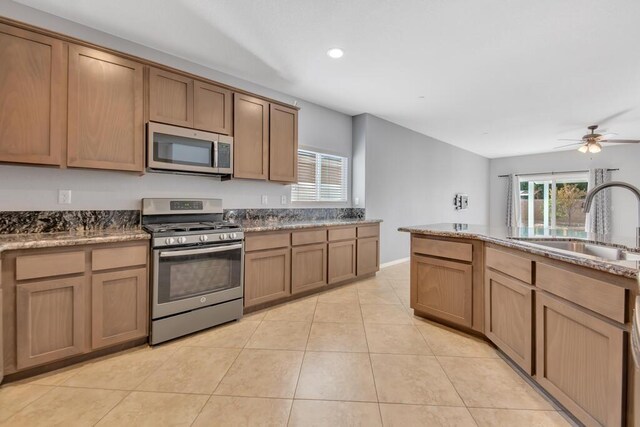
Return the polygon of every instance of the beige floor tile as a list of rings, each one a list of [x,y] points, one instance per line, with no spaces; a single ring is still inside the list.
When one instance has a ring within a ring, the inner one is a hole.
[[[365,326],[368,346],[371,353],[417,354],[428,355],[432,355],[422,336],[415,326],[409,325],[375,324],[367,323]]]
[[[502,359],[486,358],[437,357],[441,364],[467,406],[472,407],[547,410],[553,409],[549,402],[528,384],[510,367]]]
[[[406,278],[395,278],[391,277],[385,278],[391,287],[399,293],[401,292],[409,295],[410,291],[410,278],[408,274]]]
[[[159,391],[166,392],[211,394],[241,351],[240,349],[231,349],[196,347],[181,347],[159,369],[151,374],[137,389],[147,391]]]
[[[371,354],[371,357],[378,395],[380,402],[391,403],[426,404],[435,405],[464,406],[462,401],[435,357],[429,356],[405,355]]]
[[[292,398],[295,392],[295,388],[303,358],[304,352],[293,351],[244,349],[241,353],[220,383],[214,394],[218,395],[237,396],[261,397]]]
[[[6,426],[91,426],[95,424],[123,399],[129,393],[125,391],[84,389],[57,387],[25,407],[6,421]]]
[[[157,371],[162,365],[179,347],[162,346],[152,348],[148,347],[128,353],[116,355],[90,363],[81,368],[79,372],[62,383],[66,386],[126,390],[133,390],[152,373]]]
[[[204,407],[193,425],[195,427],[207,427],[211,426],[222,427],[286,426],[291,408],[292,401],[287,399],[277,399],[244,397],[212,396]]]
[[[243,348],[246,344],[253,333],[260,324],[260,321],[247,320],[243,320],[204,331],[190,338],[183,345],[208,347],[227,348]]]
[[[395,291],[390,288],[386,289],[364,289],[358,291],[360,304],[400,304],[400,301],[397,296]]]
[[[571,424],[564,419],[562,415],[555,411],[509,410],[505,409],[470,408],[469,410],[473,416],[479,427],[508,426],[554,427],[569,427]]]
[[[451,426],[462,427],[475,427],[476,425],[473,418],[467,409],[463,407],[437,406],[412,405],[400,404],[380,404],[380,408],[382,416],[383,424],[390,427],[421,427],[425,426],[434,427],[447,427]]]
[[[264,320],[251,337],[245,348],[270,349],[293,350],[305,350],[311,324],[307,322],[283,321],[268,321]]]
[[[314,296],[281,305],[269,310],[264,317],[263,320],[279,320],[294,321],[311,322],[313,318],[314,313],[318,297]]]
[[[370,364],[369,355],[364,353],[311,352],[306,351],[295,396],[300,399],[316,399],[362,401],[377,401],[376,391]]]
[[[387,280],[382,276],[378,276],[360,281],[356,284],[358,291],[363,290],[387,290],[392,289],[389,284]]]
[[[58,385],[62,383],[80,371],[81,368],[92,362],[84,362],[86,363],[81,363],[71,366],[53,371],[42,374],[32,378],[28,381],[32,384],[45,385]]]
[[[24,384],[8,384],[0,387],[0,422],[5,420],[18,411],[42,396],[54,388],[50,386],[38,385],[31,383],[26,383]]]
[[[380,418],[378,403],[324,401],[320,400],[295,400],[292,409],[289,427],[323,427],[354,426],[373,427],[382,425]]]
[[[351,352],[368,352],[367,342],[364,328],[362,323],[325,323],[317,322],[312,324],[311,330],[307,346],[307,351],[328,351]]]
[[[266,315],[269,310],[267,309],[257,311],[246,314],[244,314],[242,319],[240,320],[243,321],[262,321]]]
[[[355,303],[337,304],[339,303],[318,303],[316,309],[313,321],[318,322],[354,323],[362,323],[362,317],[359,304]]]
[[[388,304],[361,304],[362,315],[365,323],[382,324],[405,324],[407,325],[412,324],[412,320],[403,306],[399,304],[394,305]]]
[[[190,426],[196,418],[210,396],[202,395],[166,393],[132,392],[99,422],[97,426],[147,426],[151,427],[162,426]]]
[[[435,355],[440,356],[481,357],[488,357],[499,358],[498,354],[490,344],[483,340],[438,324],[416,318],[414,323],[425,338],[429,346]]]
[[[343,287],[320,294],[318,300],[319,303],[358,303],[358,292],[356,286],[351,286],[347,287]]]

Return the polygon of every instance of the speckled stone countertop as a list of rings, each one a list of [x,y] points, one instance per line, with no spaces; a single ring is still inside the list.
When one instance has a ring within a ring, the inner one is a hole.
[[[634,252],[640,252],[634,237],[620,236],[604,236],[577,230],[559,228],[553,229],[536,229],[522,228],[490,227],[478,225],[442,223],[440,224],[432,224],[400,227],[398,231],[427,235],[447,237],[475,239],[497,244],[506,247],[522,250],[529,253],[578,265],[609,273],[634,279],[639,276],[640,261],[618,260],[614,261],[590,255],[586,255],[559,249],[536,245],[534,240],[566,240],[609,245]]]
[[[301,229],[319,227],[331,226],[354,225],[373,224],[383,222],[379,219],[372,219],[342,218],[340,219],[312,220],[301,221],[281,220],[238,220],[234,222],[241,226],[246,233],[272,231]]]
[[[1,234],[0,235],[0,252],[10,250],[28,249],[57,247],[120,242],[139,240],[148,240],[151,236],[139,228],[132,228],[132,229],[79,231],[48,233]]]

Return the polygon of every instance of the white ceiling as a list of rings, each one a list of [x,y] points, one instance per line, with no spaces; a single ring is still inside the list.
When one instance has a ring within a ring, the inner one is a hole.
[[[598,124],[622,138],[640,138],[640,1],[634,0],[273,0],[17,0],[21,3],[62,17],[349,114],[367,112],[482,155],[492,158],[549,151],[559,144],[555,139],[581,137],[589,124]],[[326,50],[336,46],[344,48],[345,56],[337,61],[327,57]]]

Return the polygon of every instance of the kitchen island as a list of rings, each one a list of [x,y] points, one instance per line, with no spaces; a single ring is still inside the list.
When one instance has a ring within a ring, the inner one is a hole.
[[[503,353],[579,420],[586,425],[633,425],[634,399],[634,372],[629,343],[634,302],[637,295],[638,249],[633,246],[635,238],[616,238],[563,229],[543,230],[495,228],[462,224],[433,224],[402,227],[398,230],[411,233],[411,307],[416,315],[429,318],[485,337],[495,344]],[[580,248],[582,253],[566,249],[573,247]]]

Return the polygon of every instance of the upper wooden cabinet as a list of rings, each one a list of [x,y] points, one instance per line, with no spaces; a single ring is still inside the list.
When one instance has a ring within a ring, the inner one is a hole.
[[[165,123],[186,127],[193,127],[194,122],[193,105],[194,83],[193,79],[177,74],[154,68],[150,68],[149,75],[149,120]]]
[[[269,179],[269,103],[260,99],[241,94],[235,92],[234,97],[234,177],[238,178],[261,179]]]
[[[273,181],[288,182],[297,183],[297,178],[298,127],[297,129],[298,117],[298,110],[274,104],[270,104],[269,157],[269,179]]]
[[[0,24],[0,118],[0,161],[22,163],[52,165],[60,165],[62,149],[65,136],[67,76],[66,71],[66,50],[62,41],[20,29]]]
[[[194,128],[226,135],[232,134],[232,92],[219,86],[197,81],[194,82]]]
[[[79,46],[71,45],[69,49],[69,64],[67,165],[73,167],[135,171],[143,172],[144,167],[143,151],[144,139],[143,102],[143,65],[135,62],[97,50]]]

